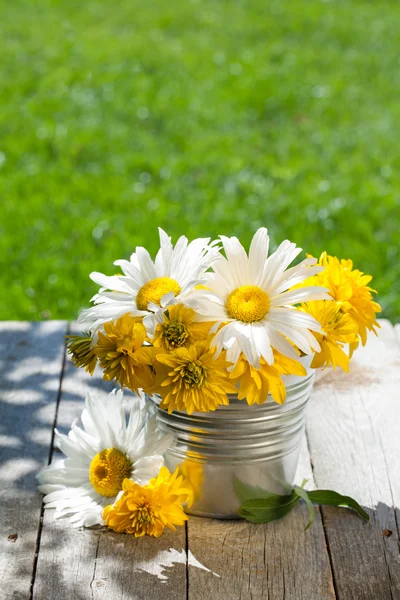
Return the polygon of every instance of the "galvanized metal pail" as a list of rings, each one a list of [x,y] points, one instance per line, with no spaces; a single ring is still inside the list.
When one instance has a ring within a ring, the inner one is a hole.
[[[161,431],[174,433],[175,442],[165,455],[166,465],[172,472],[179,464],[192,483],[195,494],[194,502],[187,512],[194,515],[218,518],[238,518],[237,512],[241,502],[239,490],[249,490],[250,496],[262,496],[264,492],[284,494],[292,488],[298,462],[301,442],[305,424],[306,408],[313,384],[314,372],[309,369],[305,377],[286,376],[287,397],[284,405],[279,405],[270,398],[263,404],[250,406],[243,400],[239,401],[235,395],[229,395],[230,405],[218,408],[215,412],[187,414],[183,412],[174,412],[170,414],[159,408],[160,398],[156,396],[148,397],[150,411],[157,414],[158,426]]]

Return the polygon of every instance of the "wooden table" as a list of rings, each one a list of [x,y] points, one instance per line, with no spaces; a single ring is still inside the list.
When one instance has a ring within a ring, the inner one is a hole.
[[[355,497],[371,515],[371,524],[365,524],[355,513],[337,508],[317,509],[314,525],[306,533],[307,511],[302,504],[284,519],[267,525],[254,525],[240,521],[219,521],[191,517],[186,528],[164,534],[160,539],[132,537],[99,530],[74,530],[67,522],[55,521],[52,512],[43,510],[41,495],[36,491],[35,473],[53,457],[53,428],[67,431],[73,419],[80,414],[86,389],[106,387],[99,376],[92,379],[82,370],[75,369],[65,354],[64,337],[71,328],[67,322],[0,322],[0,441],[1,449],[0,472],[1,487],[0,518],[0,599],[70,600],[185,600],[262,600],[400,600],[400,565],[399,542],[400,506],[400,329],[382,320],[379,338],[371,337],[368,346],[357,351],[352,364],[351,375],[328,370],[321,373],[314,388],[297,480],[309,477],[308,487],[329,488]]]

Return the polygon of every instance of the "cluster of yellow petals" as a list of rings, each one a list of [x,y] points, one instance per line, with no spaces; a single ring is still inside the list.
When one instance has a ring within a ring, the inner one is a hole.
[[[148,393],[159,393],[162,398],[162,407],[171,412],[175,410],[186,411],[190,414],[195,411],[207,412],[215,409],[221,404],[228,404],[227,393],[235,393],[236,390],[230,381],[227,369],[230,365],[225,359],[225,352],[215,359],[216,348],[210,348],[211,337],[209,333],[212,322],[199,322],[195,320],[196,314],[194,310],[181,304],[170,306],[163,314],[163,321],[157,324],[153,338],[149,340],[141,317],[136,317],[126,314],[115,320],[105,323],[103,331],[99,331],[95,341],[89,336],[82,336],[70,343],[69,349],[77,366],[94,367],[98,360],[103,372],[103,379],[117,382],[122,386],[137,392],[141,389]],[[80,355],[75,353],[83,349]]]
[[[319,259],[318,264],[324,266],[324,270],[305,281],[302,285],[316,285],[326,287],[334,301],[314,301],[302,305],[302,309],[316,318],[322,324],[323,334],[316,335],[321,345],[321,352],[315,355],[312,365],[314,367],[326,366],[330,364],[334,367],[339,366],[348,372],[349,362],[342,348],[345,344],[349,344],[351,354],[361,340],[364,346],[367,340],[367,332],[372,331],[376,333],[375,329],[379,327],[376,316],[381,310],[380,306],[373,298],[373,293],[377,292],[368,285],[373,278],[354,268],[351,260],[340,260],[323,252]]]
[[[267,399],[269,392],[277,403],[281,404],[285,401],[286,395],[286,390],[284,382],[282,380],[282,375],[289,375],[306,376],[306,370],[301,363],[293,359],[287,357],[275,350],[274,351],[274,363],[270,366],[261,356],[259,369],[254,368],[246,359],[242,353],[235,367],[230,373],[230,377],[234,383],[238,385],[238,396],[239,400],[245,399],[249,405],[258,404],[263,404]]]
[[[163,322],[157,325],[152,343],[155,347],[162,348],[167,351],[173,350],[179,347],[188,347],[203,339],[207,338],[212,323],[194,321],[196,314],[194,310],[181,304],[170,306],[163,314]]]
[[[132,534],[136,537],[148,535],[158,538],[163,532],[166,527],[175,531],[177,526],[182,526],[187,519],[183,506],[192,495],[192,490],[186,487],[184,478],[179,472],[178,467],[172,475],[166,467],[162,467],[158,476],[150,481],[148,485],[142,486],[129,479],[124,480],[122,486],[123,493],[115,503],[106,507],[103,512],[103,518],[107,526],[116,532]]]
[[[94,349],[100,365],[103,370],[103,376],[105,380],[113,380],[118,382],[123,386],[137,392],[140,388],[147,389],[153,384],[153,374],[150,367],[153,361],[153,348],[149,346],[142,346],[146,339],[146,330],[140,319],[125,314],[118,319],[104,324],[104,333],[100,331]]]
[[[67,351],[76,367],[84,367],[87,372],[91,375],[93,375],[97,362],[97,357],[93,349],[93,342],[92,337],[88,334],[83,334],[81,335],[72,335],[66,336]]]
[[[320,322],[324,333],[314,333],[321,346],[321,351],[315,354],[311,365],[312,369],[332,365],[333,369],[338,366],[348,373],[350,357],[343,349],[345,344],[352,344],[356,342],[358,329],[357,324],[348,313],[342,312],[337,302],[325,301],[314,301],[303,305],[304,310]]]
[[[170,352],[156,354],[156,380],[151,392],[160,394],[162,399],[161,407],[167,409],[170,414],[173,410],[185,411],[189,414],[196,412],[207,412],[215,410],[220,405],[225,405],[229,404],[227,393],[236,393],[236,389],[229,379],[228,370],[230,363],[226,361],[224,351],[216,358],[216,347],[210,347],[210,339],[206,339],[193,345],[188,348],[182,347]]]

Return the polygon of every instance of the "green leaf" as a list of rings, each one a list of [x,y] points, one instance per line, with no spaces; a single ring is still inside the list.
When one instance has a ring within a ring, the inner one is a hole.
[[[307,491],[303,489],[304,481],[301,486],[295,486],[290,495],[282,495],[270,494],[258,488],[247,486],[237,479],[234,482],[234,486],[239,499],[245,498],[238,511],[238,514],[245,519],[253,523],[267,523],[282,518],[292,510],[297,504],[301,498],[305,501],[309,512],[309,520],[305,529],[306,530],[312,525],[314,518],[314,508],[312,503],[350,508],[356,511],[364,520],[369,521],[369,516],[361,506],[352,498],[348,496],[344,496],[331,490],[323,490]],[[246,498],[247,494],[251,492],[263,493],[263,497],[254,497],[250,499]]]
[[[362,518],[368,522],[370,518],[363,508],[351,497],[342,495],[332,490],[316,490],[307,492],[308,496],[311,502],[322,505],[350,508],[356,511],[360,516]]]
[[[290,495],[281,496],[279,495],[270,495],[264,498],[256,498],[243,502],[240,507],[238,512],[240,516],[253,523],[267,523],[281,518],[290,512],[297,504],[299,500],[299,496],[293,491]]]
[[[235,476],[233,478],[233,488],[237,498],[242,504],[247,500],[259,498],[266,498],[272,496],[273,494],[259,487],[249,485],[245,483],[239,479]]]
[[[307,491],[302,488],[304,487],[295,486],[294,490],[297,495],[304,500],[307,506],[309,515],[309,520],[305,529],[306,530],[312,525],[314,518],[315,513],[313,505],[310,499]]]

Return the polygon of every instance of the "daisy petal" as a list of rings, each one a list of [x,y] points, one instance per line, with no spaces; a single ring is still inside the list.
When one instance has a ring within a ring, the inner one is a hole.
[[[314,286],[310,287],[307,287],[291,290],[270,298],[271,307],[278,306],[296,304],[313,300],[332,300],[331,296],[327,293],[328,289],[318,286]]]
[[[168,236],[166,232],[159,227],[160,249],[157,254],[155,262],[157,277],[165,276],[169,276],[170,270],[170,262],[172,254],[173,248],[170,236]]]
[[[250,282],[250,277],[248,273],[248,257],[242,245],[236,237],[229,238],[225,236],[220,236],[228,261],[231,267],[231,271],[234,276],[236,285],[238,286],[242,285],[246,285]]]
[[[133,471],[132,480],[142,485],[148,485],[149,481],[157,476],[161,468],[164,464],[164,458],[160,455],[156,455],[142,458],[135,462],[133,466]]]
[[[249,268],[251,279],[256,285],[260,285],[264,266],[268,256],[269,246],[269,241],[268,230],[263,227],[258,230],[254,236],[249,249]]]
[[[131,279],[131,286],[138,290],[145,284],[146,280],[141,270],[136,267],[133,263],[124,259],[116,260],[113,264],[120,267],[124,274]]]
[[[140,264],[141,268],[144,278],[148,281],[156,278],[156,269],[148,251],[142,247],[136,247],[136,256]]]
[[[255,344],[260,355],[265,359],[268,364],[274,364],[274,358],[271,345],[267,327],[262,323],[252,323],[251,327],[252,333],[252,337]]]
[[[270,326],[269,327],[269,333],[271,344],[275,349],[284,355],[297,361],[299,357],[292,345],[279,333]]]
[[[277,307],[269,309],[268,318],[269,322],[280,323],[306,328],[316,332],[321,332],[321,326],[319,322],[309,314],[296,309],[287,310],[287,308]]]
[[[286,337],[293,343],[303,352],[306,354],[312,354],[313,350],[319,351],[320,347],[318,342],[307,329],[301,329],[297,328],[292,325],[282,324],[270,323],[270,327],[274,329],[279,333]]]

